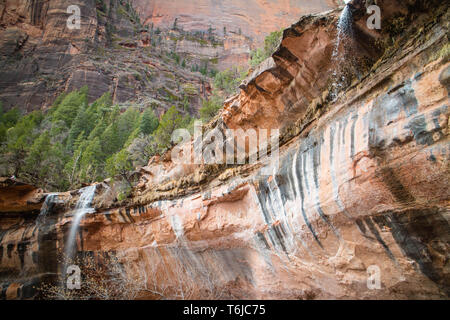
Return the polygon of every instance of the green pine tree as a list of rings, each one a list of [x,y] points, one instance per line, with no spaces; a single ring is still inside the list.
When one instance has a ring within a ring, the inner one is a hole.
[[[87,96],[88,90],[86,86],[78,91],[74,91],[68,94],[61,102],[56,108],[53,113],[53,119],[51,120],[56,121],[60,120],[64,121],[69,129],[71,126],[73,121],[76,117],[80,109],[84,107],[87,103]]]
[[[84,151],[82,153],[80,160],[80,165],[79,174],[81,181],[88,182],[100,181],[103,177],[104,157],[100,140],[97,136],[95,139],[91,141],[86,143]]]
[[[158,145],[162,150],[168,148],[171,144],[171,135],[175,129],[180,128],[184,125],[186,125],[188,121],[185,120],[181,114],[176,108],[177,107],[173,106],[168,109],[161,119],[158,127],[155,133],[155,138]]]
[[[147,108],[142,115],[140,126],[140,132],[141,132],[146,135],[152,134],[158,127],[159,123],[159,121],[154,112],[151,108]]]
[[[133,166],[132,161],[126,149],[122,149],[121,151],[114,155],[109,158],[106,163],[106,169],[109,175],[113,177],[120,175],[129,185],[131,189],[133,187],[130,178],[130,171],[133,170]]]
[[[33,183],[37,185],[44,185],[44,180],[48,175],[50,167],[44,163],[49,157],[51,147],[50,139],[50,135],[48,131],[45,132],[37,137],[30,149],[28,155],[25,159],[25,166],[24,168]]]
[[[1,158],[2,165],[7,169],[5,171],[18,177],[23,173],[23,168],[25,164],[25,159],[36,137],[40,135],[36,129],[42,121],[43,117],[42,113],[39,111],[35,111],[25,116],[19,120],[15,126],[7,130],[6,137],[3,149],[3,155]]]
[[[202,121],[206,122],[213,118],[221,108],[223,103],[222,99],[218,96],[214,95],[208,99],[203,100],[202,106],[199,110],[200,117]]]

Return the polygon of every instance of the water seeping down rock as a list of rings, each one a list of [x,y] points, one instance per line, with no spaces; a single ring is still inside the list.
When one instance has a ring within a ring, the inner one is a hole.
[[[228,100],[220,114],[208,126],[215,130],[260,128],[280,129],[280,166],[269,177],[260,174],[267,158],[251,165],[177,165],[166,156],[142,169],[141,181],[129,199],[107,203],[103,199],[108,189],[98,184],[93,202],[95,213],[87,213],[81,221],[77,239],[77,250],[99,257],[105,253],[114,254],[125,264],[128,275],[146,279],[146,298],[180,298],[178,288],[182,287],[183,298],[195,298],[384,299],[423,298],[448,299],[449,295],[449,89],[448,8],[439,1],[408,1],[409,5],[387,0],[377,2],[383,13],[383,23],[393,24],[400,16],[413,21],[397,35],[396,30],[380,31],[366,29],[366,1],[354,1],[349,4],[354,21],[354,63],[344,70],[354,75],[351,82],[338,93],[335,102],[330,96],[330,77],[334,69],[332,58],[340,10],[304,17],[284,31],[282,43],[276,52],[242,84],[240,94]],[[0,204],[0,254],[1,298],[37,298],[33,285],[52,278],[61,267],[57,261],[60,250],[64,249],[72,218],[67,214],[78,200],[77,191],[58,195],[65,205],[58,203],[46,216],[46,223],[38,227],[36,220],[45,197],[41,191],[6,180],[1,186],[3,195]],[[381,284],[377,289],[368,285],[368,272],[379,271]]]

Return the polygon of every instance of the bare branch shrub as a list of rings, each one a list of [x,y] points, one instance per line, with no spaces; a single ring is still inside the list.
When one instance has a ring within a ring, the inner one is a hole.
[[[44,299],[67,300],[133,300],[138,298],[144,287],[144,283],[143,279],[129,276],[126,272],[126,267],[113,255],[108,255],[108,257],[95,257],[89,254],[85,254],[70,261],[64,257],[63,266],[75,265],[79,267],[81,271],[81,289],[68,289],[66,283],[66,279],[65,275],[61,277],[59,283],[43,283],[38,290]]]

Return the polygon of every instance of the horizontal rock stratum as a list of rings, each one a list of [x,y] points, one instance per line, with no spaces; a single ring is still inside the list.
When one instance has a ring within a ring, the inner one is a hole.
[[[93,102],[107,91],[111,92],[115,103],[159,101],[161,108],[166,110],[170,107],[161,96],[161,88],[176,88],[174,77],[194,88],[194,93],[189,102],[196,108],[201,104],[200,97],[206,97],[205,86],[209,87],[210,80],[206,79],[198,72],[189,72],[195,64],[201,67],[208,61],[210,69],[221,70],[239,65],[246,66],[251,50],[262,43],[265,35],[288,25],[296,20],[299,15],[337,7],[332,1],[314,1],[315,5],[311,5],[309,1],[253,1],[246,5],[247,1],[176,1],[88,0],[2,0],[0,4],[0,65],[2,72],[0,79],[0,98],[6,110],[16,106],[23,112],[49,108],[60,94],[77,90],[86,85],[89,87],[89,102]],[[188,31],[204,33],[199,36],[184,37],[177,33],[169,35],[166,31],[171,30],[175,19],[175,10],[180,13],[179,26]],[[69,29],[66,24],[71,14],[66,11],[71,6],[78,6],[81,12],[80,29]],[[185,60],[186,68],[165,62],[163,56],[176,52]],[[214,28],[213,33],[217,43],[212,44],[204,38],[212,24]],[[149,20],[149,15],[155,15],[154,31],[149,29],[153,20]],[[228,27],[227,37],[223,35],[223,26]],[[182,92],[175,92],[176,96],[183,100]],[[184,24],[188,20],[195,23],[189,27]],[[163,13],[165,18],[161,21],[156,17]],[[156,33],[156,28],[164,30],[163,34]],[[137,12],[129,3],[135,4]],[[227,9],[227,14],[223,14],[222,9]],[[138,14],[142,21],[137,20]]]
[[[269,176],[259,174],[268,160],[264,158],[254,165],[175,165],[167,156],[154,160],[142,170],[142,177],[131,198],[121,202],[107,202],[108,189],[104,183],[99,183],[94,202],[96,211],[83,219],[78,239],[78,250],[96,255],[113,252],[126,265],[128,274],[146,279],[148,289],[145,298],[180,298],[178,288],[182,288],[184,298],[327,299],[449,299],[449,279],[449,100],[448,7],[431,2],[415,12],[399,3],[395,7],[391,1],[378,1],[384,12],[384,21],[403,15],[414,14],[415,22],[383,53],[372,45],[387,35],[366,29],[365,1],[352,1],[356,46],[355,57],[360,75],[333,102],[329,98],[329,79],[335,66],[331,61],[340,10],[303,17],[284,32],[282,43],[276,52],[242,84],[240,94],[228,100],[221,112],[208,126],[217,130],[243,128],[281,129],[280,166]],[[7,209],[15,207],[4,198],[0,204],[0,273],[16,275],[3,283],[2,298],[30,298],[35,296],[32,286],[58,270],[58,250],[63,249],[71,219],[70,209],[77,200],[77,192],[60,194],[61,199],[43,224],[36,224],[37,211],[33,200],[28,207],[20,204],[20,213]],[[2,192],[14,193],[16,188],[25,188],[12,181],[2,183]],[[380,275],[380,287],[374,287],[367,283],[373,271]],[[368,67],[363,69],[362,61],[367,61]]]
[[[149,24],[153,23],[155,27],[168,28],[172,27],[176,18],[178,26],[188,30],[206,30],[210,27],[214,27],[218,32],[223,33],[223,26],[227,32],[238,33],[239,31],[255,40],[259,44],[263,43],[265,35],[275,30],[281,28],[287,23],[294,23],[301,15],[325,11],[336,7],[339,1],[327,0],[307,1],[303,0],[289,1],[285,0],[268,2],[259,0],[243,1],[230,0],[220,1],[205,0],[193,2],[188,2],[180,0],[169,1],[158,0],[154,1],[142,0],[131,0],[145,23]]]

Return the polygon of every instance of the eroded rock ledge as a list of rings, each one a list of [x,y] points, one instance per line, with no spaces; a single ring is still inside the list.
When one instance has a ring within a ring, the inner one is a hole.
[[[399,14],[413,14],[415,21],[386,53],[370,49],[364,40],[382,39],[387,36],[364,30],[364,1],[354,1],[353,6],[359,54],[372,60],[361,79],[356,80],[333,103],[327,99],[329,63],[339,11],[306,17],[285,31],[281,46],[271,59],[243,85],[241,93],[227,102],[223,111],[209,126],[236,128],[279,128],[283,132],[279,168],[270,178],[259,174],[265,158],[258,165],[230,166],[175,166],[168,158],[149,164],[143,171],[143,178],[132,198],[120,203],[102,202],[108,188],[99,188],[95,201],[97,212],[84,218],[78,240],[78,250],[95,254],[114,252],[127,266],[130,275],[144,275],[148,285],[159,289],[170,299],[172,289],[182,284],[188,298],[218,298],[361,299],[448,298],[449,294],[449,121],[449,98],[448,9],[436,4],[432,12],[425,6],[420,14],[403,5],[394,6],[388,1],[379,1],[388,19]],[[0,219],[1,275],[14,275],[13,280],[3,281],[2,298],[33,298],[32,284],[57,270],[58,248],[64,248],[66,235],[71,218],[68,209],[55,209],[43,225],[38,225],[31,219],[6,227]],[[381,289],[372,290],[367,287],[367,270],[371,265],[380,268]],[[66,203],[73,203],[76,197],[64,193]],[[147,298],[160,298],[150,294]]]

